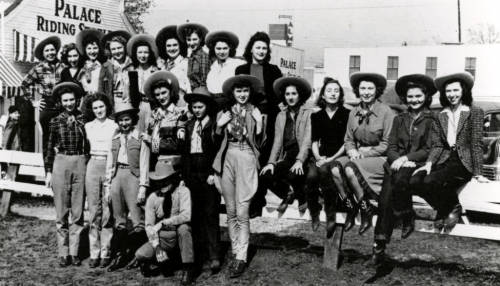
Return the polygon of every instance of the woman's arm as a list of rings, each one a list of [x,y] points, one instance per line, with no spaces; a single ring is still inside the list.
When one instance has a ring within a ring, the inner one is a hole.
[[[396,116],[394,119],[393,123],[389,137],[387,152],[387,159],[389,164],[390,164],[400,157],[400,155],[398,151],[398,142],[400,126],[400,116]]]

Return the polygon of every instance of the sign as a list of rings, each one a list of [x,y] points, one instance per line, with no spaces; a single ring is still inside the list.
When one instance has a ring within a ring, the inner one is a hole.
[[[304,77],[304,51],[299,49],[279,45],[272,43],[271,46],[271,63],[278,66],[282,72],[284,76],[295,76]]]

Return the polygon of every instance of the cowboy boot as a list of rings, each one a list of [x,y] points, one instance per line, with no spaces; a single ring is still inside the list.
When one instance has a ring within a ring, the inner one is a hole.
[[[374,266],[378,266],[382,264],[384,262],[385,258],[385,251],[386,245],[385,241],[377,240],[376,240],[373,247],[372,251],[372,255],[371,259],[372,263]]]
[[[277,211],[280,213],[284,213],[286,210],[289,204],[292,204],[295,198],[295,196],[294,191],[290,188],[285,199],[283,199],[282,203],[278,206]]]
[[[372,218],[374,211],[373,207],[370,202],[366,199],[362,199],[360,202],[359,206],[361,215],[361,223],[358,234],[359,233],[361,235],[365,232],[370,228],[372,227]]]
[[[128,262],[127,253],[127,230],[125,229],[118,229],[120,230],[115,230],[114,234],[116,241],[118,245],[118,250],[115,257],[109,266],[107,270],[108,272],[112,272],[117,270],[126,266]]]
[[[357,215],[358,211],[358,206],[355,201],[354,198],[347,196],[344,198],[339,194],[342,204],[342,205],[345,209],[347,213],[344,229],[345,231],[349,231],[355,224],[355,219]]]
[[[404,239],[408,238],[412,233],[414,231],[415,225],[415,213],[412,211],[411,213],[405,214],[403,216],[402,221],[402,225],[401,238]]]

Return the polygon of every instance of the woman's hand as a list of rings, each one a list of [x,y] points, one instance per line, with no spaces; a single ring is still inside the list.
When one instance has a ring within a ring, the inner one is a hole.
[[[46,108],[46,106],[45,99],[43,98],[41,98],[38,103],[39,110],[42,111]]]
[[[184,140],[185,138],[185,129],[183,128],[181,128],[177,130],[177,138],[180,140]]]
[[[209,175],[206,182],[207,182],[208,185],[214,185],[215,181],[214,175]]]
[[[291,172],[297,175],[303,175],[304,173],[303,169],[303,165],[301,161],[300,160],[296,160],[296,161],[292,167],[290,169]]]
[[[320,158],[316,160],[316,165],[318,168],[327,163],[327,159],[326,156],[321,156]]]
[[[474,176],[473,179],[480,183],[489,183],[490,181],[490,180],[482,175],[476,175],[478,176]]]
[[[272,164],[268,164],[262,168],[261,173],[260,171],[260,175],[263,175],[269,171],[270,171],[270,172],[272,176],[274,172],[274,165]]]
[[[402,167],[410,168],[414,168],[416,167],[416,163],[412,161],[407,161],[403,163]]]
[[[137,197],[137,203],[138,205],[142,205],[145,202],[146,198],[146,188],[145,186],[141,186],[140,185],[139,190]]]
[[[47,172],[46,174],[45,185],[47,188],[51,188],[52,186],[51,177],[52,179],[52,174],[51,172]]]
[[[393,162],[390,167],[392,170],[397,171],[402,167],[404,163],[408,161],[408,158],[406,156],[402,156],[400,157],[394,161]]]
[[[217,122],[217,126],[221,128],[222,127],[226,125],[232,118],[232,115],[230,111],[227,111],[223,113]]]
[[[144,132],[144,133],[141,134],[141,137],[143,141],[149,145],[151,144],[151,136]]]
[[[165,250],[163,250],[158,244],[155,249],[155,254],[157,261],[161,263],[162,262],[166,261],[168,258],[168,256]]]
[[[425,165],[417,169],[413,172],[412,176],[418,173],[418,172],[425,171],[427,176],[428,175],[429,175],[431,171],[432,164],[431,162],[427,162]]]
[[[348,157],[349,157],[351,161],[356,160],[362,158],[361,152],[360,154],[358,151],[359,150],[354,149],[347,151]]]

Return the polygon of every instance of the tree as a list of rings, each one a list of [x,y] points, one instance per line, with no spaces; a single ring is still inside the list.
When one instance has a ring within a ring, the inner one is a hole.
[[[137,33],[144,33],[143,21],[142,21],[141,17],[143,14],[148,12],[149,8],[153,5],[154,0],[125,0],[124,3],[125,9],[125,14]]]
[[[482,23],[474,26],[468,29],[469,39],[469,43],[479,44],[500,43],[500,33],[493,24],[488,24]]]

